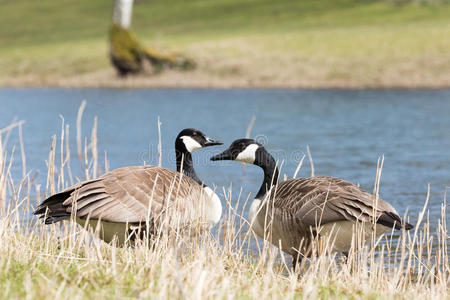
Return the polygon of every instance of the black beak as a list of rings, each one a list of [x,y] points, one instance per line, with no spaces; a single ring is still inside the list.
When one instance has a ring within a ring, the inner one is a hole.
[[[223,143],[219,141],[211,139],[212,138],[206,137],[206,141],[203,146],[204,147],[219,145],[222,145]]]
[[[214,156],[210,158],[211,161],[226,160],[233,160],[233,157],[231,151],[228,149],[219,154]]]

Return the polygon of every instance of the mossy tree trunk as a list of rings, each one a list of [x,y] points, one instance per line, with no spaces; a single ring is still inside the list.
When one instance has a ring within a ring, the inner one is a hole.
[[[148,60],[153,67],[153,72],[159,72],[166,68],[176,68],[184,70],[195,68],[195,63],[182,55],[173,53],[162,53],[154,49],[147,47],[141,43],[133,32],[129,29],[131,22],[133,0],[116,0],[114,5],[113,14],[113,23],[109,31],[110,41],[110,57],[113,65],[121,76],[125,76],[129,74],[135,74],[144,71],[144,60]]]

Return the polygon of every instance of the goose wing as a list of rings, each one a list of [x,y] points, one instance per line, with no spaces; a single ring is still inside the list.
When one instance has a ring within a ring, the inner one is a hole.
[[[274,208],[284,211],[289,211],[294,218],[299,220],[303,224],[307,226],[315,226],[332,222],[349,220],[348,221],[376,222],[380,224],[398,229],[405,225],[407,229],[410,225],[403,222],[394,208],[388,203],[381,199],[377,199],[357,186],[347,181],[337,178],[325,176],[293,179],[285,181],[272,189],[269,195],[273,201]]]
[[[69,218],[72,212],[79,218],[99,219],[111,222],[123,222],[133,223],[146,221],[148,216],[153,221],[168,212],[174,210],[181,215],[191,211],[199,203],[199,199],[202,195],[202,187],[192,179],[177,172],[168,169],[152,166],[137,166],[117,169],[107,173],[95,180],[83,182],[49,198],[42,203],[34,213],[45,218],[46,224]]]

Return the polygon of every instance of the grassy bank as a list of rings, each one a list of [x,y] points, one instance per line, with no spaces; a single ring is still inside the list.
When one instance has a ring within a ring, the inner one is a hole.
[[[198,62],[198,70],[186,73],[170,71],[156,76],[142,76],[119,80],[109,65],[107,35],[112,3],[106,0],[92,1],[68,1],[45,0],[37,2],[19,0],[1,2],[3,15],[0,22],[0,85],[25,86],[33,85],[139,87],[151,86],[246,87],[250,86],[275,87],[450,87],[450,33],[450,4],[398,4],[394,1],[321,0],[293,1],[284,0],[278,1],[253,0],[244,2],[236,0],[204,1],[159,0],[155,1],[137,1],[134,7],[133,28],[143,40],[159,49],[175,49],[186,52]]]
[[[0,131],[1,146],[0,157],[0,282],[1,299],[45,298],[58,299],[110,298],[193,299],[318,299],[448,299],[450,273],[446,219],[446,203],[442,203],[442,213],[437,232],[431,232],[427,220],[425,207],[418,219],[415,231],[400,233],[399,239],[391,240],[388,236],[371,242],[368,247],[354,247],[347,262],[326,252],[334,241],[327,240],[314,250],[318,256],[304,260],[295,274],[290,267],[290,258],[268,244],[259,244],[258,249],[250,249],[249,244],[257,238],[247,227],[241,212],[235,210],[227,191],[220,193],[225,212],[216,234],[204,233],[189,239],[170,232],[155,241],[144,240],[133,247],[117,248],[102,242],[72,223],[58,224],[46,226],[29,214],[43,196],[67,187],[76,175],[81,179],[95,177],[95,171],[98,167],[96,129],[88,136],[85,151],[81,148],[83,137],[79,136],[80,150],[85,174],[72,174],[69,167],[78,161],[70,161],[70,150],[65,142],[68,138],[68,128],[64,126],[65,131],[54,136],[48,159],[48,182],[35,182],[21,160],[26,154],[20,141],[15,145],[8,144],[8,138],[20,133],[20,123]],[[14,167],[23,168],[24,179],[16,182],[10,173]],[[20,155],[12,156],[13,146]]]

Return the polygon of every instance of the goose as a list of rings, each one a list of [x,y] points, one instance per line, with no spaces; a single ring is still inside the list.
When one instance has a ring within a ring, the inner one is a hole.
[[[323,237],[333,233],[334,242],[332,251],[341,252],[347,255],[352,245],[352,241],[355,225],[362,225],[363,237],[367,237],[375,228],[375,235],[378,236],[393,229],[401,229],[410,230],[413,226],[403,221],[393,207],[383,199],[375,199],[372,195],[355,185],[342,179],[325,176],[291,179],[277,184],[279,172],[274,159],[261,144],[251,139],[238,139],[231,144],[228,149],[215,156],[211,157],[211,161],[226,160],[233,160],[256,165],[263,169],[264,175],[263,182],[249,209],[249,217],[252,230],[260,237],[265,237],[273,244],[292,256],[294,270],[300,258],[310,254],[313,236]],[[269,238],[267,232],[267,224],[271,224]]]
[[[34,212],[47,225],[74,217],[79,225],[94,228],[101,239],[108,243],[117,238],[118,245],[123,245],[127,239],[135,240],[138,232],[142,235],[147,229],[149,234],[153,234],[162,226],[178,226],[187,228],[191,225],[203,225],[209,228],[215,225],[220,220],[222,209],[219,197],[199,179],[193,167],[192,152],[202,148],[222,144],[221,142],[209,138],[198,129],[188,128],[181,131],[176,138],[175,145],[177,171],[155,166],[130,166],[116,169],[106,173],[99,178],[79,183],[51,196],[42,202]]]

